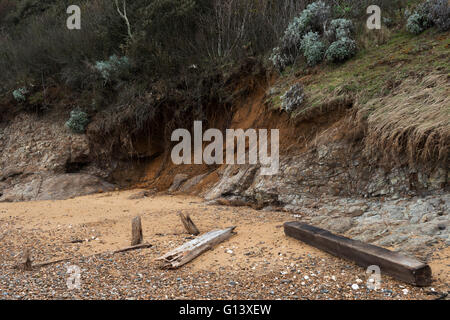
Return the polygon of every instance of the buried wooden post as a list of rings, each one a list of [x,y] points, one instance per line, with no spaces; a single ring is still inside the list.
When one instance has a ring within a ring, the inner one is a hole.
[[[141,219],[138,215],[137,217],[133,218],[132,223],[132,233],[131,246],[136,246],[142,243],[143,241],[143,236]]]
[[[417,260],[395,252],[376,246],[368,244],[341,236],[333,234],[326,230],[315,227],[304,223],[296,222],[289,222],[284,224],[284,230],[286,235],[294,238],[312,246],[325,251],[340,258],[352,261],[365,268],[374,265],[379,267],[382,273],[387,274],[402,281],[418,286],[427,286],[431,284],[432,280],[432,274],[429,266]]]
[[[31,253],[30,249],[25,249],[23,257],[23,261],[21,265],[21,268],[25,271],[32,271],[32,266]]]
[[[184,226],[188,233],[196,236],[200,234],[200,232],[194,223],[191,219],[189,214],[184,215],[182,212],[179,212],[179,215]]]

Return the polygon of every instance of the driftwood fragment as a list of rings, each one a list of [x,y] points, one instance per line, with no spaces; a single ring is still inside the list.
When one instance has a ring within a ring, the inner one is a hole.
[[[135,246],[141,244],[143,241],[143,236],[141,219],[138,215],[138,217],[135,217],[132,221],[132,233],[131,246]]]
[[[114,254],[131,251],[135,250],[148,248],[152,247],[152,245],[148,243],[143,243],[138,245],[127,247],[117,250],[113,251],[112,254]]]
[[[237,227],[231,227],[226,229],[220,230],[214,230],[207,233],[194,239],[171,251],[163,256],[156,259],[156,261],[163,261],[162,268],[175,269],[180,267],[188,263],[205,252],[211,249],[218,244],[228,239],[235,234],[233,230]]]
[[[196,236],[200,234],[200,232],[199,230],[191,219],[189,214],[184,215],[182,212],[179,212],[179,215],[184,226],[188,233]]]
[[[310,225],[298,222],[289,222],[284,225],[285,234],[289,236],[302,241],[310,245],[325,251],[340,258],[350,260],[365,268],[372,265],[378,266],[382,272],[400,280],[418,286],[427,286],[431,284],[432,278],[431,270],[429,266],[417,260],[386,249],[341,236],[335,235],[326,230],[321,229]]]
[[[28,258],[30,258],[24,262],[19,264],[13,268],[26,271],[32,271],[33,269],[37,269],[51,265],[72,260],[74,258],[65,258],[38,263],[31,265],[31,258],[29,254]],[[149,243],[139,244],[139,245],[122,248],[114,251],[102,252],[97,253],[90,255],[81,257],[81,259],[91,258],[97,256],[105,254],[115,254],[125,252],[142,249],[149,248],[153,246]]]
[[[71,260],[68,258],[63,258],[65,259],[60,259],[48,261],[40,263],[33,265],[33,268],[36,269],[44,267],[55,264]]]

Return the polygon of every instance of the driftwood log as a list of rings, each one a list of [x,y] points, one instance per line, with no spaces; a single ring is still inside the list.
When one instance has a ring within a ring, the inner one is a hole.
[[[218,244],[228,239],[235,234],[233,230],[237,227],[232,227],[225,229],[221,230],[217,230],[211,231],[188,242],[164,255],[164,256],[157,258],[156,261],[163,261],[162,268],[171,269],[175,269],[180,267],[188,263],[205,252],[211,249]]]
[[[191,219],[189,214],[184,215],[182,212],[179,212],[180,220],[181,218],[182,223],[189,234],[194,235],[196,236],[200,234],[200,232],[199,230]]]
[[[135,246],[141,244],[143,241],[143,235],[141,219],[138,215],[138,217],[133,218],[132,223],[132,233],[131,246]]]
[[[306,224],[298,222],[289,222],[284,225],[285,234],[338,257],[352,261],[365,268],[372,265],[378,266],[382,272],[400,280],[418,286],[427,286],[431,284],[432,278],[431,270],[429,266],[417,260],[389,250],[355,240],[333,234],[328,231]]]

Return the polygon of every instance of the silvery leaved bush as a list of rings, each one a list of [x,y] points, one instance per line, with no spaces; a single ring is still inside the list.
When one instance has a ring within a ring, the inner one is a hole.
[[[406,28],[408,32],[418,35],[430,27],[430,22],[427,16],[419,14],[420,13],[414,13],[408,18]]]
[[[281,72],[289,65],[293,63],[294,58],[288,53],[283,52],[283,50],[279,47],[275,47],[277,48],[274,48],[270,57],[268,59],[272,62],[273,66]]]
[[[100,73],[104,79],[108,81],[112,79],[111,78],[112,74],[116,73],[120,73],[122,71],[126,69],[130,66],[128,58],[124,56],[120,58],[116,55],[111,55],[113,56],[110,56],[109,60],[96,62],[95,67]]]
[[[13,91],[13,95],[14,99],[18,102],[22,102],[26,101],[26,95],[28,92],[29,91],[25,88],[20,88]]]
[[[294,85],[282,96],[281,95],[282,104],[281,106],[282,110],[286,111],[287,112],[291,112],[297,108],[303,103],[305,96],[303,86],[298,83]]]
[[[303,38],[301,42],[301,48],[309,66],[314,66],[321,62],[323,59],[326,47],[324,43],[322,42],[318,33],[316,32],[308,32]]]
[[[428,0],[423,6],[428,19],[441,31],[446,31],[450,29],[450,6],[447,0]]]
[[[326,30],[326,35],[328,39],[332,42],[333,42],[339,39],[346,38],[351,38],[352,35],[354,31],[354,26],[352,21],[347,19],[335,19],[331,21],[327,31]]]
[[[324,27],[331,14],[331,10],[329,5],[322,1],[317,1],[307,6],[301,13],[290,22],[283,35],[280,46],[275,48],[270,58],[270,60],[274,66],[281,71],[289,65],[294,63],[296,58],[301,51],[302,41],[306,34],[310,32],[318,32],[320,36],[324,31]]]
[[[80,134],[84,133],[86,129],[86,127],[89,123],[89,119],[88,114],[78,109],[76,109],[71,111],[69,120],[65,124],[72,132]]]
[[[447,0],[427,0],[419,6],[415,12],[408,18],[406,27],[407,31],[416,35],[421,33],[434,25],[441,31],[446,31],[450,29],[450,7]]]
[[[331,62],[341,62],[345,61],[349,59],[355,55],[357,51],[356,42],[352,39],[345,37],[332,43],[328,49],[325,54],[327,60]]]
[[[292,22],[288,26],[285,32],[284,36],[282,40],[282,47],[285,49],[297,49],[300,47],[302,38],[307,32],[314,31],[319,32],[323,32],[323,27],[330,16],[331,12],[330,8],[327,4],[322,1],[317,1],[307,6],[307,8],[301,12],[299,16],[294,18]]]
[[[325,24],[331,15],[331,9],[329,5],[322,1],[318,1],[308,5],[304,12],[307,17],[309,25],[314,31],[318,31],[323,32],[323,28]]]

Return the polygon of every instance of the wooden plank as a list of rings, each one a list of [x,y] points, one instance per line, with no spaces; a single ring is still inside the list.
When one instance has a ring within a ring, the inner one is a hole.
[[[418,286],[426,286],[430,285],[432,280],[431,269],[428,265],[417,260],[387,249],[368,244],[341,236],[333,234],[326,230],[315,227],[304,223],[296,222],[288,222],[284,224],[285,234],[338,257],[352,261],[365,268],[372,265],[376,265],[380,267],[382,273],[388,274],[395,278],[410,284]]]
[[[164,268],[175,269],[180,267],[195,259],[203,253],[211,249],[218,244],[228,239],[236,233],[233,232],[236,227],[231,227],[226,229],[220,230],[214,230],[207,233],[193,240],[192,240],[173,250],[163,256],[156,259],[156,261],[162,261],[163,263],[162,267]]]

